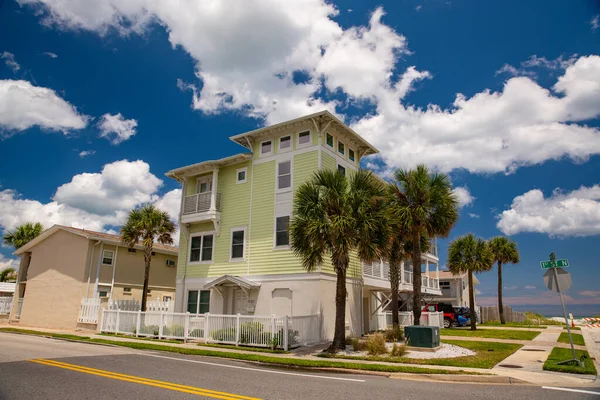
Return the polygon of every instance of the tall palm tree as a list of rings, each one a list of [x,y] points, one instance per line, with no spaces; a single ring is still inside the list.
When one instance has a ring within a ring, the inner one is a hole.
[[[488,244],[494,260],[498,266],[498,307],[500,320],[501,324],[505,324],[503,309],[502,294],[503,283],[502,282],[502,264],[509,263],[515,264],[520,262],[520,257],[517,245],[514,241],[504,236],[498,236],[488,240]]]
[[[6,268],[0,272],[0,282],[7,282],[11,281],[16,280],[16,272],[14,268]]]
[[[314,271],[323,261],[325,257],[329,256],[337,277],[336,286],[336,307],[334,340],[327,350],[333,352],[345,348],[345,313],[347,293],[346,280],[350,257],[350,253],[356,251],[360,259],[365,262],[371,262],[382,257],[382,245],[387,241],[384,187],[373,176],[370,171],[360,170],[348,177],[337,171],[323,170],[315,173],[308,182],[304,183],[297,189],[294,200],[294,214],[290,229],[292,248],[295,254],[301,258],[303,267],[308,271]]]
[[[469,286],[469,298],[471,321],[471,330],[476,330],[476,320],[474,294],[473,274],[488,271],[492,268],[494,262],[492,254],[486,240],[476,237],[470,233],[454,240],[450,243],[448,253],[448,270],[454,274],[468,272]]]
[[[431,173],[425,165],[419,165],[413,170],[399,170],[395,172],[391,190],[392,194],[392,200],[390,204],[395,218],[409,233],[408,238],[413,244],[412,258],[413,272],[413,314],[415,326],[420,324],[422,292],[421,287],[421,259],[422,251],[420,238],[425,234],[428,239],[435,236],[446,237],[458,219],[458,201],[452,190],[452,186],[449,178],[445,173]]]
[[[155,241],[164,245],[169,245],[173,244],[173,235],[176,230],[175,224],[172,222],[168,213],[157,209],[154,205],[147,204],[140,208],[134,209],[130,211],[127,222],[121,228],[120,233],[122,243],[132,249],[139,241],[144,249],[144,254],[145,268],[143,290],[141,307],[141,311],[146,311],[146,307],[149,277],[153,246]]]
[[[3,237],[3,241],[5,245],[11,246],[17,249],[21,247],[39,235],[43,230],[43,226],[39,223],[26,223],[16,227],[15,230],[7,232]]]

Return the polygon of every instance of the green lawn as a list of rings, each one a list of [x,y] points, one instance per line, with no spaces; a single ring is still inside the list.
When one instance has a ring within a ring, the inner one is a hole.
[[[239,346],[222,344],[214,343],[198,343],[198,346],[203,347],[225,348],[226,349],[240,350],[258,352],[264,353],[283,354],[288,354],[292,352],[282,350],[273,350],[269,348],[257,347],[248,346],[240,345]]]
[[[392,365],[351,363],[322,360],[312,360],[292,358],[284,358],[258,354],[246,354],[208,350],[186,348],[159,344],[150,342],[146,343],[135,342],[117,341],[105,339],[95,339],[80,336],[49,333],[31,330],[12,328],[0,328],[0,332],[18,333],[50,337],[54,338],[76,340],[81,342],[106,344],[141,350],[149,350],[169,352],[188,355],[193,355],[259,362],[274,365],[305,368],[331,368],[372,371],[404,373],[437,374],[472,375],[482,375],[477,373],[460,370],[431,369],[427,368],[408,366],[396,366]]]
[[[443,340],[443,342],[476,351],[476,355],[452,358],[438,359],[412,359],[408,357],[374,356],[352,356],[334,355],[325,353],[319,354],[319,357],[328,358],[354,359],[361,360],[379,361],[403,363],[433,365],[463,367],[490,369],[510,355],[522,347],[522,345],[506,343],[459,341]]]
[[[571,335],[573,340],[573,345],[578,345],[585,346],[584,337],[580,334],[576,334],[572,333]],[[560,334],[558,341],[560,343],[570,343],[569,341],[568,332],[564,332]]]
[[[584,355],[586,356],[585,365],[586,366],[582,367],[571,365],[558,365],[558,362],[570,359],[572,358],[572,354],[571,349],[561,348],[554,347],[546,362],[542,365],[544,370],[580,374],[587,374],[596,375],[597,373],[593,360],[589,358],[588,352],[580,350],[575,350],[577,359]]]
[[[513,329],[508,329],[504,330],[500,329],[478,329],[475,331],[471,331],[470,328],[452,328],[448,329],[441,329],[440,334],[442,337],[447,336],[473,337],[503,339],[522,340],[531,340],[539,335],[542,331],[529,331]]]
[[[480,324],[477,325],[480,326],[488,326],[499,327],[522,328],[547,328],[547,326],[546,325],[542,325],[534,324],[530,322],[508,322],[504,324],[501,324],[500,321],[487,321],[487,322]]]
[[[579,327],[571,327],[570,330],[572,331],[576,330],[574,331],[579,331],[582,329]],[[564,328],[565,331],[568,331],[566,330],[568,329]]]
[[[133,335],[118,334],[106,333],[99,333],[99,335],[110,337],[118,337],[132,339],[140,340],[144,340],[156,342],[168,343],[175,344],[179,344],[183,343],[183,340],[171,339],[156,339],[148,337],[136,337]]]

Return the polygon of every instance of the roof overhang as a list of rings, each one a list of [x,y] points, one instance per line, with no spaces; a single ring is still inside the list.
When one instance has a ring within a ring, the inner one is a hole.
[[[259,138],[271,136],[282,130],[311,121],[317,129],[330,130],[345,135],[348,141],[354,143],[355,150],[359,153],[360,157],[371,154],[376,154],[380,152],[377,149],[356,132],[327,110],[324,110],[319,112],[284,122],[230,137],[231,140],[251,150],[252,152],[252,142]]]
[[[236,164],[247,161],[252,159],[252,153],[242,153],[235,155],[216,160],[210,160],[179,168],[168,171],[165,175],[176,180],[181,181],[187,176],[197,175],[202,173],[211,171],[217,168]]]
[[[205,285],[204,289],[208,290],[213,288],[218,290],[219,287],[228,286],[236,286],[242,288],[246,292],[251,289],[259,288],[261,284],[246,279],[238,276],[228,275],[224,275],[219,277]]]

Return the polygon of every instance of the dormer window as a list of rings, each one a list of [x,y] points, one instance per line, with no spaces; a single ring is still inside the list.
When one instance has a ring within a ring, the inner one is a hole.
[[[338,151],[341,155],[345,155],[345,147],[344,143],[338,141]]]
[[[291,140],[291,136],[285,136],[280,138],[279,147],[279,149],[280,151],[287,150],[291,149],[291,145],[292,141]]]
[[[273,141],[269,140],[261,143],[261,155],[268,155],[272,154],[273,150],[272,142]]]
[[[355,154],[354,150],[350,149],[348,149],[348,156],[349,160],[354,162],[355,160]]]
[[[331,147],[333,148],[334,142],[333,136],[329,133],[327,133],[326,136],[326,144]]]

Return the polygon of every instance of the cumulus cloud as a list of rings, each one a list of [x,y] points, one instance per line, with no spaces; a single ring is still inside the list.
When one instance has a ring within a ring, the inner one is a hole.
[[[58,55],[52,52],[44,52],[43,54],[49,57],[54,59],[58,57]]]
[[[7,257],[2,254],[0,254],[0,271],[2,271],[8,268],[12,268],[16,270],[20,269],[19,268],[19,264],[20,264],[18,259],[12,258]]]
[[[116,145],[127,140],[136,134],[137,122],[135,119],[125,119],[120,112],[119,114],[113,115],[106,113],[100,119],[98,126],[101,133],[99,137],[104,137],[109,140],[112,144]]]
[[[86,151],[82,151],[79,153],[79,157],[84,158],[88,156],[94,155],[95,153],[95,151],[93,150],[90,150]]]
[[[86,126],[88,117],[77,112],[75,107],[60,97],[51,89],[35,86],[24,80],[0,80],[0,135],[7,136],[16,132],[25,130],[34,126],[38,126],[42,129],[62,132],[66,134],[72,130],[81,129]]]
[[[552,71],[564,70],[575,63],[579,56],[575,54],[567,58],[562,55],[553,60],[548,60],[546,57],[534,55],[530,56],[527,60],[520,63],[520,67],[518,68],[508,64],[504,64],[496,73],[496,75],[505,74],[513,76],[528,76],[534,78],[537,76],[536,72],[531,69],[542,68]]]
[[[589,187],[584,186],[570,192],[564,192],[559,189],[555,189],[550,197],[545,197],[543,192],[538,189],[534,189],[514,198],[510,209],[502,212],[498,217],[497,227],[506,235],[512,235],[523,232],[531,232],[544,233],[552,237],[559,236],[591,236],[600,234],[600,184]]]
[[[20,70],[20,66],[16,61],[14,56],[15,55],[9,52],[5,51],[0,55],[0,59],[4,60],[6,66],[8,67],[15,73]]]
[[[580,161],[600,152],[600,130],[579,123],[599,116],[600,109],[600,57],[594,55],[579,57],[564,73],[550,90],[541,86],[530,77],[518,76],[507,80],[502,90],[495,92],[484,88],[470,98],[459,93],[450,106],[431,104],[425,109],[404,104],[406,96],[423,80],[433,78],[430,73],[413,66],[403,71],[397,68],[398,58],[410,55],[405,37],[383,22],[384,12],[382,8],[375,9],[366,25],[343,28],[334,19],[338,12],[334,5],[323,0],[288,0],[283,8],[278,0],[258,0],[250,7],[240,8],[235,0],[226,0],[208,5],[204,2],[177,2],[97,0],[82,7],[78,0],[18,0],[22,4],[34,5],[45,24],[59,29],[86,30],[103,35],[112,30],[122,35],[142,34],[156,21],[168,32],[171,46],[184,48],[196,62],[196,75],[201,83],[185,84],[192,92],[192,107],[208,114],[231,110],[272,123],[326,109],[335,112],[354,99],[367,100],[372,106],[369,111],[352,122],[351,126],[381,150],[383,160],[392,168],[411,167],[422,162],[444,172],[459,169],[486,173],[511,172],[522,166],[539,164],[548,160],[564,158]],[[537,56],[527,62],[543,67],[552,62]],[[307,78],[295,82],[295,73],[301,73]],[[331,100],[331,92],[343,95]]]
[[[481,216],[475,213],[468,213],[469,217],[476,219],[479,219],[480,217]]]
[[[113,226],[119,226],[126,220],[129,210],[145,203],[151,203],[170,213],[174,220],[178,218],[181,190],[177,188],[160,196],[159,190],[164,183],[150,172],[148,164],[142,161],[132,161],[122,160],[105,165],[100,173],[84,173],[76,175],[70,181],[59,187],[51,201],[45,202],[23,198],[15,191],[10,189],[0,190],[0,227],[4,230],[10,230],[26,222],[39,221],[47,228],[55,224],[60,224],[98,231],[106,231]]]
[[[467,187],[463,187],[457,187],[453,189],[453,192],[456,197],[457,198],[459,203],[459,207],[462,207],[467,206],[472,204],[475,199],[472,195]]]

